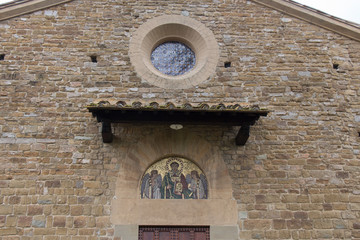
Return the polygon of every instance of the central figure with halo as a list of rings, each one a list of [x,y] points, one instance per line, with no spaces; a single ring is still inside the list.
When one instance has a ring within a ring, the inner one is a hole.
[[[164,159],[150,166],[142,180],[141,189],[141,198],[156,199],[207,199],[207,180],[201,170],[192,162],[182,158],[172,157],[173,158]]]

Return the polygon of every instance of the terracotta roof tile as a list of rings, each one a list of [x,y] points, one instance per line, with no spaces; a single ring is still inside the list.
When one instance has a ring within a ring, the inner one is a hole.
[[[244,103],[240,104],[238,103],[232,104],[230,103],[226,105],[222,103],[213,104],[205,103],[198,103],[196,104],[186,103],[179,105],[175,105],[174,103],[170,102],[161,103],[155,102],[146,103],[138,101],[135,101],[131,103],[126,103],[125,101],[107,100],[99,100],[92,103],[87,107],[89,108],[96,107],[101,108],[124,109],[168,109],[181,110],[179,109],[186,110],[230,110],[245,111],[245,110],[249,111],[253,111],[266,110],[264,109],[260,109],[260,107],[256,105],[251,105]]]

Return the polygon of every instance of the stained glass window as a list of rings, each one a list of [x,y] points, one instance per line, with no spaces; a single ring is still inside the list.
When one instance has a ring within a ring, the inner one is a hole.
[[[155,48],[151,54],[151,61],[155,68],[161,72],[167,75],[176,76],[184,74],[192,69],[195,65],[196,60],[195,57],[195,53],[189,47],[182,43],[174,41],[170,41],[161,44]]]

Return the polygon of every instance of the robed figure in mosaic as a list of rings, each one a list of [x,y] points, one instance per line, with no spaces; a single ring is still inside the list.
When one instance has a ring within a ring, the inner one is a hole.
[[[150,174],[148,173],[144,176],[141,188],[141,194],[142,198],[156,199],[160,199],[161,197],[161,192],[162,178],[160,174],[159,175],[157,170],[152,170]]]
[[[170,170],[166,173],[162,182],[161,192],[162,194],[162,198],[167,199],[183,199],[188,198],[189,191],[188,189],[188,185],[184,175],[182,173],[178,168],[179,168],[179,163],[174,161],[170,165]]]
[[[188,194],[188,198],[197,199],[203,199],[207,198],[207,182],[205,176],[202,174],[201,173],[199,177],[199,173],[195,170],[194,170],[190,172],[192,173],[186,176],[186,179],[188,183],[188,188],[189,192]]]
[[[145,172],[141,181],[140,188],[141,198],[144,199],[206,199],[209,197],[208,192],[208,185],[207,180],[202,170],[195,164],[193,162],[181,157],[168,157],[156,162],[150,166],[148,168]]]

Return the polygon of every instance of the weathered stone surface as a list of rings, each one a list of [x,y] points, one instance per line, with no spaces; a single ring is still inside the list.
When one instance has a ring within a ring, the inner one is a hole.
[[[119,217],[135,211],[147,224],[156,216],[164,216],[168,213],[156,214],[156,207],[164,207],[163,202],[146,203],[152,216],[141,215],[142,209],[129,209],[115,204],[124,201],[116,197],[127,198],[128,207],[140,203],[139,182],[145,168],[163,156],[178,155],[191,158],[206,172],[211,187],[210,198],[222,204],[189,204],[188,215],[195,205],[203,212],[208,212],[205,206],[213,206],[212,214],[234,213],[222,217],[235,223],[239,239],[353,239],[360,238],[359,139],[360,125],[360,43],[351,39],[249,1],[172,1],[134,1],[78,0],[0,22],[0,54],[5,54],[4,60],[0,61],[0,236],[5,239],[114,239],[125,236],[136,238],[136,226],[114,226]],[[199,85],[169,90],[156,87],[135,72],[129,57],[129,45],[135,31],[148,20],[165,14],[188,16],[205,25],[215,36],[220,52],[215,74]],[[234,144],[237,128],[212,126],[184,126],[183,130],[173,131],[166,126],[113,124],[114,141],[110,144],[104,144],[99,133],[100,125],[84,107],[98,99],[114,99],[128,102],[139,101],[157,102],[226,104],[241,103],[256,105],[270,110],[270,114],[256,123],[245,146],[239,147]],[[224,210],[222,199],[231,199],[233,205]],[[92,55],[97,55],[97,63],[91,62]],[[182,226],[191,220],[181,219]],[[165,219],[157,219],[157,223],[166,223]],[[231,66],[225,68],[224,62],[231,62]],[[212,221],[196,216],[202,221]]]
[[[32,224],[33,217],[29,216],[19,216],[18,219],[17,226],[20,227],[30,227]]]

